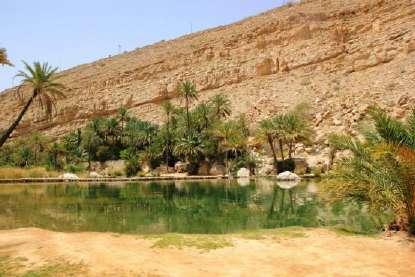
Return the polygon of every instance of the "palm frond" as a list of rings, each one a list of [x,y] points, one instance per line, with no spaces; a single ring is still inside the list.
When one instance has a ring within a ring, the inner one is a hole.
[[[0,64],[2,65],[6,65],[13,66],[13,65],[9,60],[7,54],[7,52],[5,48],[0,48]]]
[[[415,148],[415,146],[408,131],[403,123],[395,119],[388,115],[382,110],[378,108],[372,108],[369,112],[374,121],[376,130],[383,139],[391,143],[399,145],[403,144]]]
[[[56,81],[57,77],[56,74],[59,68],[55,67],[55,68],[46,63],[34,62],[32,66],[27,63],[28,62],[23,61],[24,66],[25,70],[19,71],[16,76],[21,78],[22,85],[27,85],[31,87],[36,95],[39,106],[44,111],[46,116],[50,119],[57,107],[56,102],[61,99],[65,98],[66,87],[63,84]]]

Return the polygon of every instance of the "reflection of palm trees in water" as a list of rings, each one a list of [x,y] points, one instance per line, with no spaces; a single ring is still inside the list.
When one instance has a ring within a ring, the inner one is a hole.
[[[270,207],[268,213],[268,219],[274,219],[278,220],[278,225],[286,225],[286,221],[291,217],[296,215],[296,187],[286,190],[276,186],[273,189],[273,193]]]
[[[174,182],[162,186],[162,191],[163,199],[166,205],[165,204],[164,208],[166,211],[165,216],[166,214],[166,225],[168,231],[172,230],[172,226],[174,226],[174,217],[176,206],[174,199],[175,194],[177,193],[175,185],[175,183]]]

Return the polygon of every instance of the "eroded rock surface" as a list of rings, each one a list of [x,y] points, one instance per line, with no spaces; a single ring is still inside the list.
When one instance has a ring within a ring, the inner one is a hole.
[[[15,135],[37,130],[57,136],[85,125],[88,120],[99,115],[113,115],[121,105],[142,119],[161,122],[160,102],[171,97],[177,103],[176,84],[183,80],[194,80],[201,95],[200,102],[218,93],[227,94],[232,101],[234,117],[244,112],[252,123],[305,101],[313,106],[314,123],[319,138],[324,142],[324,135],[329,132],[345,132],[353,134],[359,120],[363,118],[368,107],[373,104],[377,104],[400,117],[404,117],[413,104],[415,97],[415,2],[411,0],[308,0],[298,4],[285,6],[228,26],[220,27],[186,36],[170,41],[165,41],[120,55],[72,68],[61,73],[62,80],[71,90],[65,99],[59,101],[57,116],[51,121],[47,121],[35,106],[31,108]],[[21,101],[13,95],[13,88],[0,95],[0,129],[4,129],[16,115],[21,107]]]

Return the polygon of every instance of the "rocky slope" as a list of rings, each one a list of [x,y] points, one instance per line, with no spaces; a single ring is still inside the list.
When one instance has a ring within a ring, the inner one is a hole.
[[[38,107],[33,106],[18,129],[15,135],[23,134],[33,130],[39,130],[57,136],[84,125],[87,120],[98,115],[112,115],[122,105],[145,120],[161,121],[160,104],[164,99],[171,98],[176,102],[176,86],[182,80],[195,80],[202,101],[218,93],[227,94],[232,100],[234,115],[245,113],[251,122],[285,110],[300,102],[308,102],[313,106],[314,122],[320,142],[324,140],[324,134],[335,131],[344,131],[353,133],[359,119],[363,117],[368,106],[372,104],[381,105],[400,117],[404,117],[415,99],[415,0],[309,0],[293,5],[288,5],[233,24],[182,37],[175,40],[162,42],[126,53],[69,69],[61,73],[61,81],[70,88],[66,98],[58,102],[58,114],[50,122],[44,118]],[[0,129],[5,128],[16,115],[21,107],[21,101],[15,97],[15,89],[9,89],[0,95]]]

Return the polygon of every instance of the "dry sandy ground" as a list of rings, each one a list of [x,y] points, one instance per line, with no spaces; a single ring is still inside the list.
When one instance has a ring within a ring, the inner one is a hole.
[[[364,237],[340,235],[325,229],[308,229],[304,231],[304,236],[250,237],[239,235],[217,237],[231,241],[233,246],[210,250],[202,250],[190,247],[180,249],[172,247],[162,248],[153,247],[155,240],[137,236],[100,233],[60,233],[31,228],[5,231],[0,231],[0,256],[8,256],[21,261],[25,266],[24,270],[55,261],[64,261],[76,264],[81,263],[85,271],[73,275],[104,276],[415,276],[415,244],[400,236],[388,237]],[[55,276],[65,276],[64,272],[59,273]]]

